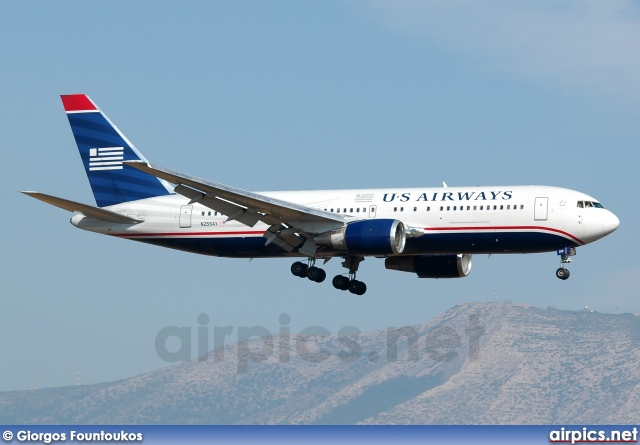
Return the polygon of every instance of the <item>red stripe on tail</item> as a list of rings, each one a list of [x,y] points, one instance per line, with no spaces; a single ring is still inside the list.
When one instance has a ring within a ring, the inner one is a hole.
[[[76,111],[97,111],[96,107],[86,95],[82,94],[76,94],[72,95],[61,95],[61,97],[65,111],[67,112]]]

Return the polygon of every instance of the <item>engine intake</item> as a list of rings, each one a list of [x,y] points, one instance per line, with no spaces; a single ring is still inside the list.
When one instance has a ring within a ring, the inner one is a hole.
[[[386,269],[417,273],[419,278],[456,278],[465,277],[469,274],[472,264],[472,256],[469,254],[459,254],[457,255],[419,255],[409,256],[391,257],[384,260]]]
[[[383,255],[399,254],[403,252],[406,240],[405,226],[401,221],[389,219],[376,219],[372,220],[365,220],[352,222],[340,229],[318,235],[314,240],[317,245],[328,246],[337,250],[344,250],[354,254]]]

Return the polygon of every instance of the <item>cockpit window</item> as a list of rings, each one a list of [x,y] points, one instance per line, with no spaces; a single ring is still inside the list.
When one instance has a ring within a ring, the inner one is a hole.
[[[603,205],[597,202],[585,201],[578,201],[577,203],[577,207],[580,208],[585,208],[592,207],[605,209]]]

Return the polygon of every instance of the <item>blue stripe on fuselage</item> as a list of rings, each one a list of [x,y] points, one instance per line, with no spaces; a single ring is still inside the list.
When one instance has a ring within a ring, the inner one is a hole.
[[[403,254],[428,254],[477,253],[530,253],[549,252],[564,247],[576,247],[580,245],[564,237],[550,233],[534,232],[492,232],[488,233],[441,233],[427,234],[419,238],[408,238]],[[130,239],[169,248],[207,255],[230,257],[269,257],[288,256],[287,252],[273,244],[265,245],[265,237],[182,237],[142,238],[131,237]],[[342,256],[340,252],[332,252],[332,256]],[[322,257],[321,250],[317,256]]]

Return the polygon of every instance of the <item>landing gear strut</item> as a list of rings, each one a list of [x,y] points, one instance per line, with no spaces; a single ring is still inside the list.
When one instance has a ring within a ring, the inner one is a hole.
[[[292,264],[291,269],[292,274],[301,278],[307,278],[312,281],[319,283],[324,281],[326,277],[326,272],[322,269],[315,266],[315,259],[309,259],[308,265],[298,261]]]
[[[349,276],[347,277],[343,275],[338,275],[333,278],[332,283],[335,288],[341,290],[348,290],[353,294],[358,295],[362,295],[367,291],[366,283],[356,280],[356,273],[360,262],[364,261],[364,257],[360,256],[347,256],[342,264],[342,266],[349,269]]]
[[[569,257],[576,255],[576,249],[572,247],[568,247],[561,249],[559,249],[557,253],[561,256],[560,267],[556,271],[556,277],[562,280],[567,280],[570,275],[570,271],[565,268],[565,264],[568,264],[572,262],[572,259]]]

